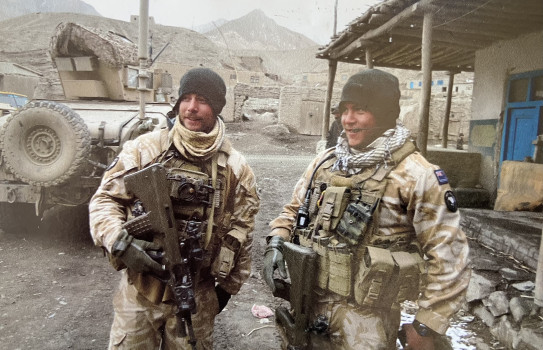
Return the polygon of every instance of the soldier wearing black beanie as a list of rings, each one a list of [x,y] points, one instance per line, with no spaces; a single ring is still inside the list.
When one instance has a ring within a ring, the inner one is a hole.
[[[173,109],[173,113],[169,113],[170,117],[174,117],[178,115],[180,101],[182,100],[183,95],[194,93],[204,97],[211,107],[215,115],[219,115],[223,108],[226,102],[225,96],[226,94],[226,88],[224,80],[215,72],[208,68],[195,68],[186,72],[180,80],[178,99]]]
[[[394,75],[377,69],[367,69],[351,76],[343,88],[340,103],[340,109],[341,113],[345,109],[344,104],[347,102],[354,103],[363,110],[371,112],[374,116],[379,126],[383,127],[392,128],[395,126],[395,122],[399,115],[400,111],[399,101],[400,97],[399,81]]]

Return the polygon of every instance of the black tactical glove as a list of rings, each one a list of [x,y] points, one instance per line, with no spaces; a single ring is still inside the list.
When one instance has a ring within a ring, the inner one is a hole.
[[[128,234],[126,230],[122,230],[120,236],[114,244],[111,253],[125,264],[127,268],[139,273],[150,273],[159,276],[163,276],[165,271],[162,265],[155,261],[149,254],[150,253],[156,256],[160,248],[156,243],[143,240],[136,239],[132,236]]]
[[[231,297],[231,294],[224,290],[220,285],[216,285],[215,287],[215,291],[217,296],[219,308],[219,313],[223,310],[229,301]]]
[[[283,247],[284,239],[279,236],[273,236],[270,240],[266,249],[264,258],[263,267],[263,277],[266,282],[272,291],[273,294],[276,290],[276,287],[273,276],[275,270],[278,269],[280,275],[282,279],[287,279],[287,274],[285,266],[285,262],[283,256]]]

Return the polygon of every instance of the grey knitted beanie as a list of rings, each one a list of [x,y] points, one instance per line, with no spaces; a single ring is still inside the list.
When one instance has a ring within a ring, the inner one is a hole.
[[[351,76],[343,88],[341,96],[340,109],[343,113],[344,107],[344,103],[349,102],[356,104],[364,110],[371,112],[375,117],[378,123],[382,125],[392,124],[399,116],[400,110],[399,101],[400,97],[399,82],[395,76],[389,73],[376,69],[367,69]]]
[[[186,94],[194,93],[204,97],[206,99],[213,110],[214,114],[217,115],[221,112],[226,102],[225,98],[226,92],[226,88],[224,80],[216,73],[210,69],[206,68],[195,68],[186,72],[180,80],[179,95],[179,99]]]

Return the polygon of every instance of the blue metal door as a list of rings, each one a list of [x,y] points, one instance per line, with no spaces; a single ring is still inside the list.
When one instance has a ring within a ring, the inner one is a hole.
[[[507,152],[505,160],[512,160],[523,161],[528,156],[532,156],[534,151],[534,146],[531,142],[536,139],[538,132],[539,116],[538,109],[534,108],[513,108],[509,110],[510,115],[508,129],[507,146]]]
[[[532,143],[537,137],[543,133],[543,71],[534,71],[511,76],[508,84],[506,109],[502,139],[502,147],[500,161],[509,160],[522,161],[527,157],[533,157],[535,147]]]

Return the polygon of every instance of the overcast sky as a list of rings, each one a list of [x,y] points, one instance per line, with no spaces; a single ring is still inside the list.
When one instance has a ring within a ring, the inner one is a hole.
[[[329,42],[333,32],[334,7],[336,0],[190,0],[149,0],[149,12],[158,24],[183,27],[192,29],[196,26],[209,23],[221,19],[232,20],[243,16],[255,9],[260,9],[277,23],[282,26],[305,35],[320,44],[325,44]],[[82,0],[91,5],[103,16],[120,20],[129,21],[130,15],[139,13],[139,0]],[[373,4],[380,2],[382,0],[338,0],[338,19],[337,32],[342,31],[348,23],[362,14]]]

